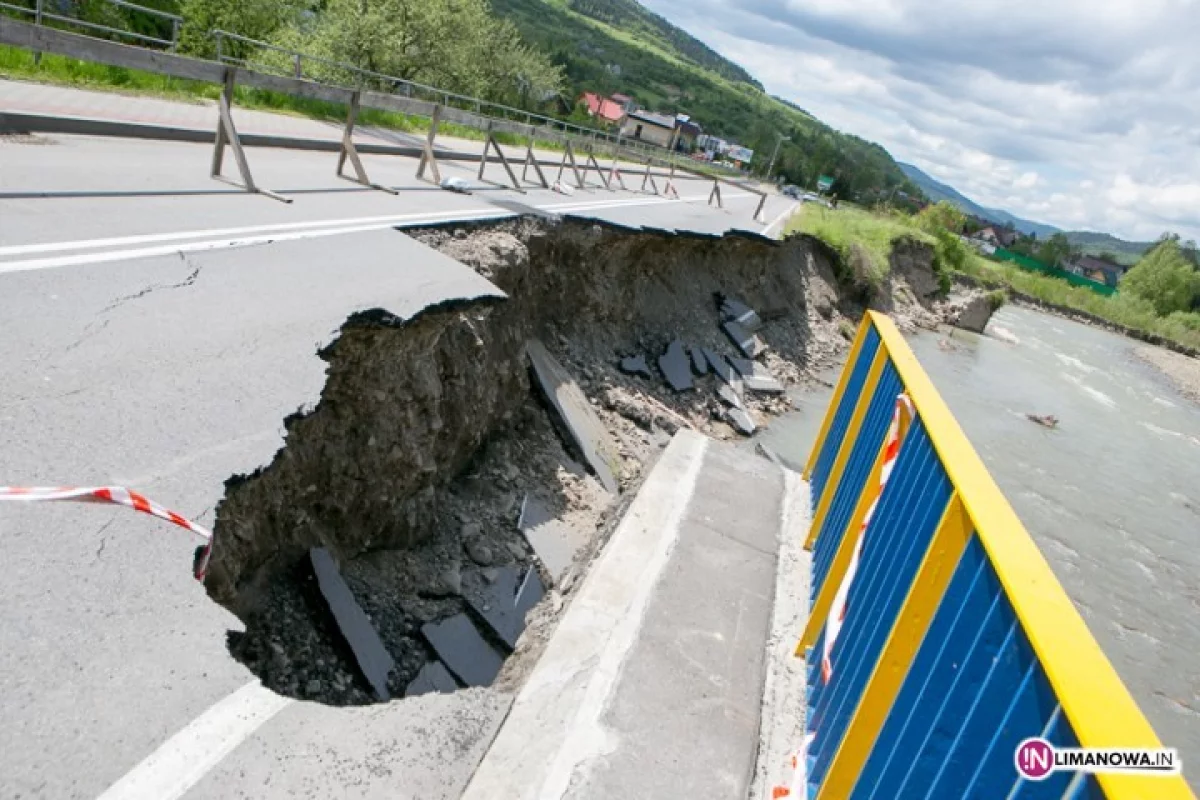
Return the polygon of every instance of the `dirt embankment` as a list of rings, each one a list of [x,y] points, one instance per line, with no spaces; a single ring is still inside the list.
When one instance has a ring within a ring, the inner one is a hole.
[[[673,393],[659,375],[654,361],[674,338],[732,355],[735,351],[718,326],[718,297],[736,297],[758,311],[766,322],[759,334],[770,349],[759,361],[789,387],[840,359],[859,310],[839,288],[826,250],[805,236],[774,244],[754,237],[694,238],[615,229],[578,222],[551,223],[528,219],[468,227],[426,229],[413,235],[479,271],[510,295],[507,301],[431,309],[411,320],[401,320],[381,311],[358,315],[320,355],[330,366],[319,406],[287,419],[287,444],[267,468],[231,479],[217,512],[216,545],[207,585],[210,595],[242,618],[247,631],[231,634],[230,649],[271,687],[284,694],[338,704],[372,702],[326,614],[304,556],[311,546],[328,547],[395,660],[390,689],[397,696],[430,656],[419,626],[466,611],[469,598],[479,598],[502,567],[537,564],[515,522],[526,496],[532,496],[592,541],[534,618],[535,629],[551,616],[616,515],[616,503],[579,464],[579,455],[565,446],[529,376],[523,344],[538,337],[576,378],[620,452],[619,478],[626,495],[675,429],[685,424],[721,439],[739,435],[725,423],[715,376],[698,377],[695,391]],[[791,407],[785,395],[745,395],[749,411],[759,425]],[[654,378],[629,376],[616,368],[621,356],[646,355]]]

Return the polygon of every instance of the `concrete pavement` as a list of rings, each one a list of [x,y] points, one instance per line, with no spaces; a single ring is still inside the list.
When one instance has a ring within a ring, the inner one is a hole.
[[[784,472],[766,460],[683,429],[666,449],[568,609],[464,795],[465,800],[500,798],[745,798],[751,788],[762,734],[764,752],[782,754],[776,743],[797,727],[774,729],[777,713],[798,722],[793,709],[770,707],[768,725],[761,720],[770,635],[791,639],[796,630],[772,630],[777,624],[794,625],[802,608],[773,620],[777,568],[781,542],[799,543],[807,523],[807,491],[787,491]],[[789,572],[784,583],[802,585],[804,575]]]

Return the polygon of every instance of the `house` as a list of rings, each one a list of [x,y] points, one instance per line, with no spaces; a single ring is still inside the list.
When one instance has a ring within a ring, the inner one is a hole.
[[[637,110],[626,115],[621,129],[621,135],[626,138],[636,139],[666,148],[671,147],[674,140],[677,124],[677,117],[664,115],[642,110]]]
[[[630,96],[619,93],[613,93],[610,98],[611,100],[621,106],[624,112],[627,114],[633,111],[637,110],[637,104]]]
[[[1082,255],[1071,260],[1065,266],[1067,270],[1076,274],[1110,286],[1117,286],[1119,280],[1130,267],[1113,263],[1087,255]]]
[[[676,115],[677,128],[678,132],[676,139],[676,149],[685,152],[690,152],[695,148],[697,139],[702,135],[702,128],[696,123],[692,122],[688,116],[684,115]]]
[[[580,100],[586,105],[589,116],[599,117],[603,122],[613,124],[620,123],[626,115],[623,106],[610,98],[603,97],[591,92],[585,92]]]

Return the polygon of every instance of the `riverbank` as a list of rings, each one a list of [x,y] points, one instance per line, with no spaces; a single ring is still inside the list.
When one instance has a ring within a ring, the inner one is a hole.
[[[1164,349],[1151,347],[1140,347],[1135,350],[1135,355],[1163,372],[1181,393],[1196,403],[1200,405],[1200,359]]]

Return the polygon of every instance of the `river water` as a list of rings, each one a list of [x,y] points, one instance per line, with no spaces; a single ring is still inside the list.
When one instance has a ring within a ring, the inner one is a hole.
[[[910,345],[1104,650],[1166,746],[1178,747],[1193,788],[1200,784],[1200,407],[1177,392],[1159,371],[1136,358],[1133,350],[1144,345],[1122,337],[1028,309],[1006,306],[995,315],[984,337],[955,330],[948,340],[954,349],[938,346],[945,334],[922,333],[909,337]],[[787,460],[804,463],[832,392],[797,395],[798,411],[774,422],[759,438]],[[1053,431],[1028,421],[1025,413],[1054,414],[1061,422]]]

